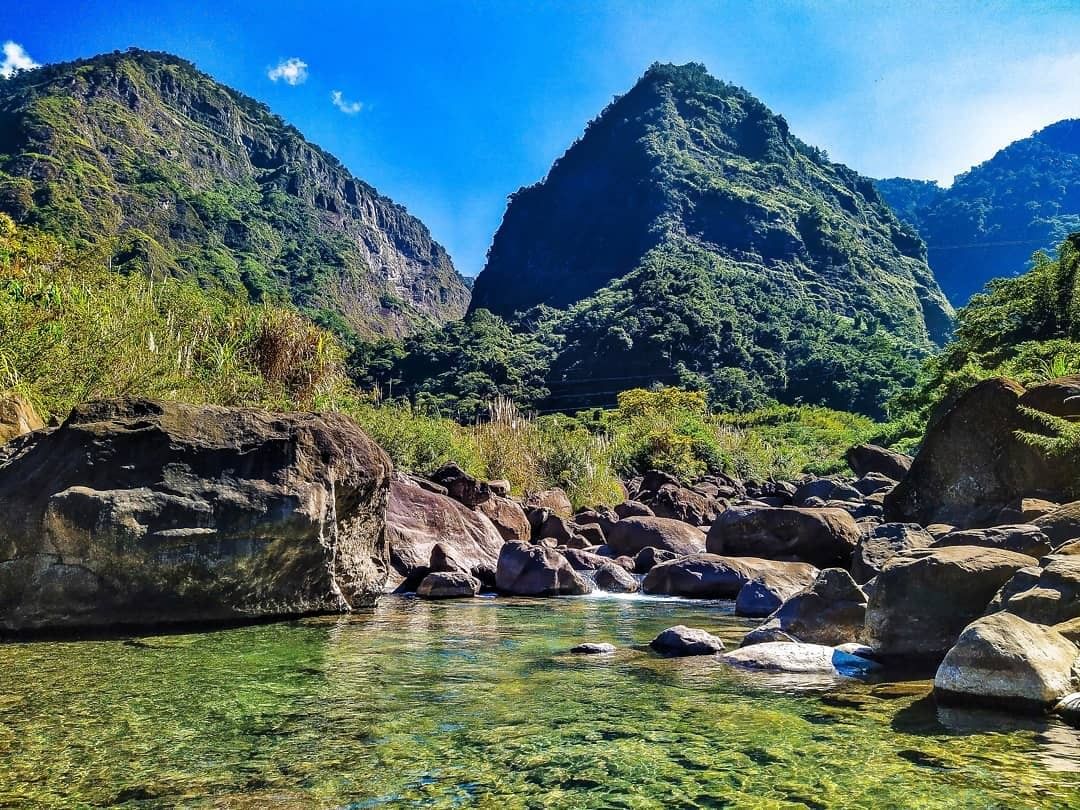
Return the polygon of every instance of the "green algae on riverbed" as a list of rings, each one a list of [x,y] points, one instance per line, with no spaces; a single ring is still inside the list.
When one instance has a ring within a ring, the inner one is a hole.
[[[564,807],[1074,807],[1080,805],[1080,733],[1055,721],[934,707],[926,681],[900,684],[832,680],[802,681],[732,671],[713,659],[661,659],[635,648],[674,623],[706,628],[735,645],[750,623],[732,616],[729,605],[653,599],[585,598],[540,601],[492,599],[436,603],[391,596],[369,613],[201,633],[99,641],[41,642],[0,646],[0,806],[245,807]],[[585,640],[612,641],[620,650],[612,656],[570,656],[565,651]]]

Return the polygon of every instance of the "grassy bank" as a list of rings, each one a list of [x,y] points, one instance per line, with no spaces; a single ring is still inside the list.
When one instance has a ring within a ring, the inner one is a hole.
[[[423,473],[451,459],[478,476],[508,479],[516,492],[563,486],[577,506],[621,500],[620,480],[654,467],[688,478],[719,470],[745,477],[792,477],[803,471],[828,472],[842,468],[842,449],[875,433],[871,420],[822,408],[778,406],[743,414],[711,414],[703,393],[672,388],[623,391],[614,410],[531,417],[503,398],[487,404],[484,417],[466,425],[400,401],[384,401],[355,387],[345,372],[345,352],[333,337],[292,309],[254,304],[226,291],[168,277],[116,273],[98,253],[69,254],[57,241],[0,215],[0,388],[25,394],[44,417],[63,417],[76,403],[119,396],[144,396],[200,403],[255,406],[281,410],[338,410],[354,416],[403,469]]]

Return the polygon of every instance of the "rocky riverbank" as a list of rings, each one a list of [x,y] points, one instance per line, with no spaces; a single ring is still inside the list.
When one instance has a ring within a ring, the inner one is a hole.
[[[974,387],[934,420],[915,459],[865,444],[847,452],[852,475],[787,481],[743,481],[717,474],[686,482],[655,470],[627,482],[625,501],[576,510],[559,489],[513,497],[506,481],[481,481],[451,463],[420,477],[393,471],[386,455],[349,420],[336,415],[282,414],[135,400],[91,404],[78,409],[60,426],[42,427],[22,403],[9,402],[11,439],[0,451],[0,508],[7,517],[0,543],[0,628],[9,633],[93,627],[247,620],[353,609],[390,590],[432,599],[471,598],[482,592],[538,597],[587,594],[591,590],[733,600],[736,614],[762,620],[733,650],[703,628],[671,627],[651,644],[662,656],[714,655],[739,668],[858,676],[895,667],[936,666],[935,692],[939,700],[1076,716],[1080,686],[1080,503],[1075,498],[1080,460],[1043,453],[1017,435],[1036,428],[1029,407],[1072,419],[1080,378],[1067,378],[1026,390],[1010,380],[990,380]],[[582,639],[583,652],[608,653],[607,639]]]

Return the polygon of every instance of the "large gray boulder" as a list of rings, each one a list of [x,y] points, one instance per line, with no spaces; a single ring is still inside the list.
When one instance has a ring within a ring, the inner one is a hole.
[[[512,542],[504,545],[498,559],[496,574],[496,587],[500,592],[513,595],[532,596],[580,595],[591,591],[589,584],[569,563],[559,552],[543,546]]]
[[[691,598],[734,599],[748,582],[766,574],[776,579],[786,579],[792,588],[797,590],[810,584],[819,572],[809,564],[767,560],[750,557],[727,557],[705,553],[700,553],[656,565],[646,575],[641,586],[644,593],[684,596]]]
[[[1045,710],[1080,686],[1080,669],[1077,665],[1078,650],[1074,644],[1052,628],[1036,625],[1010,613],[997,613],[979,619],[965,628],[938,668],[934,682],[935,695],[940,701],[980,704],[1009,709]]]
[[[687,488],[674,484],[663,484],[650,499],[650,506],[656,516],[676,519],[697,526],[707,525],[713,522],[725,504]]]
[[[934,542],[934,547],[962,546],[975,546],[989,548],[997,548],[1016,552],[1037,558],[1044,556],[1051,551],[1051,545],[1047,537],[1038,526],[1030,524],[1012,524],[979,529],[962,530],[949,533]]]
[[[647,547],[673,552],[680,555],[688,555],[703,551],[705,546],[705,535],[701,530],[681,521],[669,518],[655,517],[630,517],[618,520],[607,533],[607,544],[619,555],[634,556]]]
[[[964,628],[983,613],[999,589],[1019,570],[1037,564],[1033,558],[1010,551],[962,546],[913,550],[895,555],[883,567],[869,596],[863,638],[879,655],[895,658],[940,659],[953,645]]]
[[[876,526],[870,533],[862,535],[853,554],[851,564],[851,573],[856,582],[862,584],[877,576],[887,561],[900,552],[931,546],[935,541],[934,537],[919,525],[910,523],[887,523]]]
[[[1003,609],[1032,622],[1048,625],[1056,625],[1080,617],[1080,557],[1072,556],[1052,560],[1039,573],[1034,582],[1027,581],[1028,587],[1012,582],[1014,592],[1003,599]]]
[[[844,569],[827,569],[822,571],[809,587],[791,597],[760,627],[748,633],[742,642],[742,646],[773,641],[790,640],[832,646],[857,641],[862,632],[868,598]]]
[[[607,562],[595,570],[594,581],[596,588],[602,591],[614,593],[636,593],[639,589],[639,584],[636,578],[623,567],[612,562]]]
[[[462,569],[489,585],[493,584],[495,569],[504,541],[498,530],[485,515],[469,508],[454,498],[425,489],[404,476],[397,474],[392,482],[386,516],[386,532],[393,569],[389,586],[402,591],[414,590],[431,570],[431,556],[435,546],[440,543],[459,564]]]
[[[806,562],[819,567],[847,566],[861,534],[853,517],[842,509],[771,507],[740,507],[729,509],[722,513],[709,529],[705,549],[711,553],[730,556],[754,556],[768,559]]]
[[[893,522],[948,523],[965,528],[991,525],[1000,511],[1025,497],[1036,496],[1064,502],[1080,476],[1080,460],[1073,454],[1049,454],[1020,439],[1018,432],[1041,432],[1040,424],[1020,408],[1025,389],[1016,382],[1002,377],[980,382],[961,395],[949,410],[930,427],[906,477],[885,498],[886,518]]]
[[[389,457],[351,420],[341,415],[290,414],[130,399],[78,406],[60,428],[31,434],[13,442],[0,471],[0,630],[19,631],[78,627],[232,621],[345,610],[371,604],[386,580],[388,565],[383,529],[391,472]]]

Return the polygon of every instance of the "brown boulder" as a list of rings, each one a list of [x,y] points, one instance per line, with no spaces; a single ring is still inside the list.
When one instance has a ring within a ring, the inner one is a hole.
[[[889,450],[873,444],[862,444],[849,448],[845,454],[845,458],[855,475],[861,478],[874,473],[880,474],[895,482],[903,479],[912,465],[912,457]]]
[[[723,504],[690,489],[672,484],[664,484],[655,494],[650,502],[653,513],[657,516],[675,519],[697,526],[707,525],[713,522],[723,508]]]
[[[1030,524],[1014,524],[978,529],[963,530],[952,532],[934,542],[934,547],[963,546],[975,546],[987,548],[997,548],[1016,552],[1037,558],[1049,553],[1051,548],[1048,538],[1038,527]]]
[[[492,494],[489,484],[474,477],[465,472],[459,465],[453,462],[448,462],[429,475],[429,480],[445,488],[449,496],[471,508],[475,508],[489,499]]]
[[[559,552],[542,546],[514,542],[504,544],[498,559],[495,583],[501,593],[526,596],[580,595],[590,592],[590,586]]]
[[[383,527],[391,470],[389,458],[351,419],[340,415],[289,414],[142,400],[118,400],[78,406],[59,428],[26,436],[0,468],[0,630],[23,631],[51,628],[239,620],[345,610],[372,603],[385,582],[388,565]]]
[[[488,518],[505,541],[527,541],[531,539],[531,527],[528,519],[523,509],[517,502],[505,497],[492,493],[487,500],[481,501],[476,508]]]
[[[705,535],[701,530],[681,521],[669,518],[653,517],[632,517],[619,520],[611,528],[607,535],[607,545],[619,555],[634,556],[647,546],[669,551],[682,555],[694,554],[704,550],[705,544]]]
[[[1074,539],[1080,539],[1080,501],[1073,501],[1060,506],[1039,517],[1032,519],[1032,524],[1040,528],[1055,546]]]
[[[419,597],[429,599],[464,598],[476,596],[480,592],[481,583],[474,577],[464,572],[456,571],[454,572],[433,572],[429,574],[420,582],[416,592]]]
[[[428,491],[414,484],[403,476],[394,476],[386,515],[386,535],[389,545],[391,563],[395,572],[390,585],[399,590],[413,590],[429,572],[432,553],[436,544],[442,544],[460,564],[462,569],[488,584],[492,584],[495,569],[504,540],[495,526],[485,515],[470,509],[451,497]]]
[[[878,574],[884,565],[890,558],[903,551],[931,546],[935,541],[932,535],[917,524],[887,523],[877,526],[860,538],[852,558],[851,573],[855,581],[860,584],[866,583]]]
[[[854,518],[845,510],[783,507],[739,507],[727,509],[712,525],[707,535],[706,548],[711,553],[732,556],[755,556],[769,559],[807,562],[819,567],[848,566],[860,535]]]
[[[744,646],[757,643],[792,640],[833,646],[857,641],[863,628],[868,598],[844,569],[825,569],[810,586],[785,601],[766,623],[748,634],[742,642]]]
[[[792,589],[797,590],[809,584],[817,575],[817,569],[805,563],[782,562],[748,557],[727,557],[706,553],[701,553],[655,565],[648,573],[642,583],[642,591],[646,593],[712,599],[734,599],[748,582],[764,575],[787,581]]]

